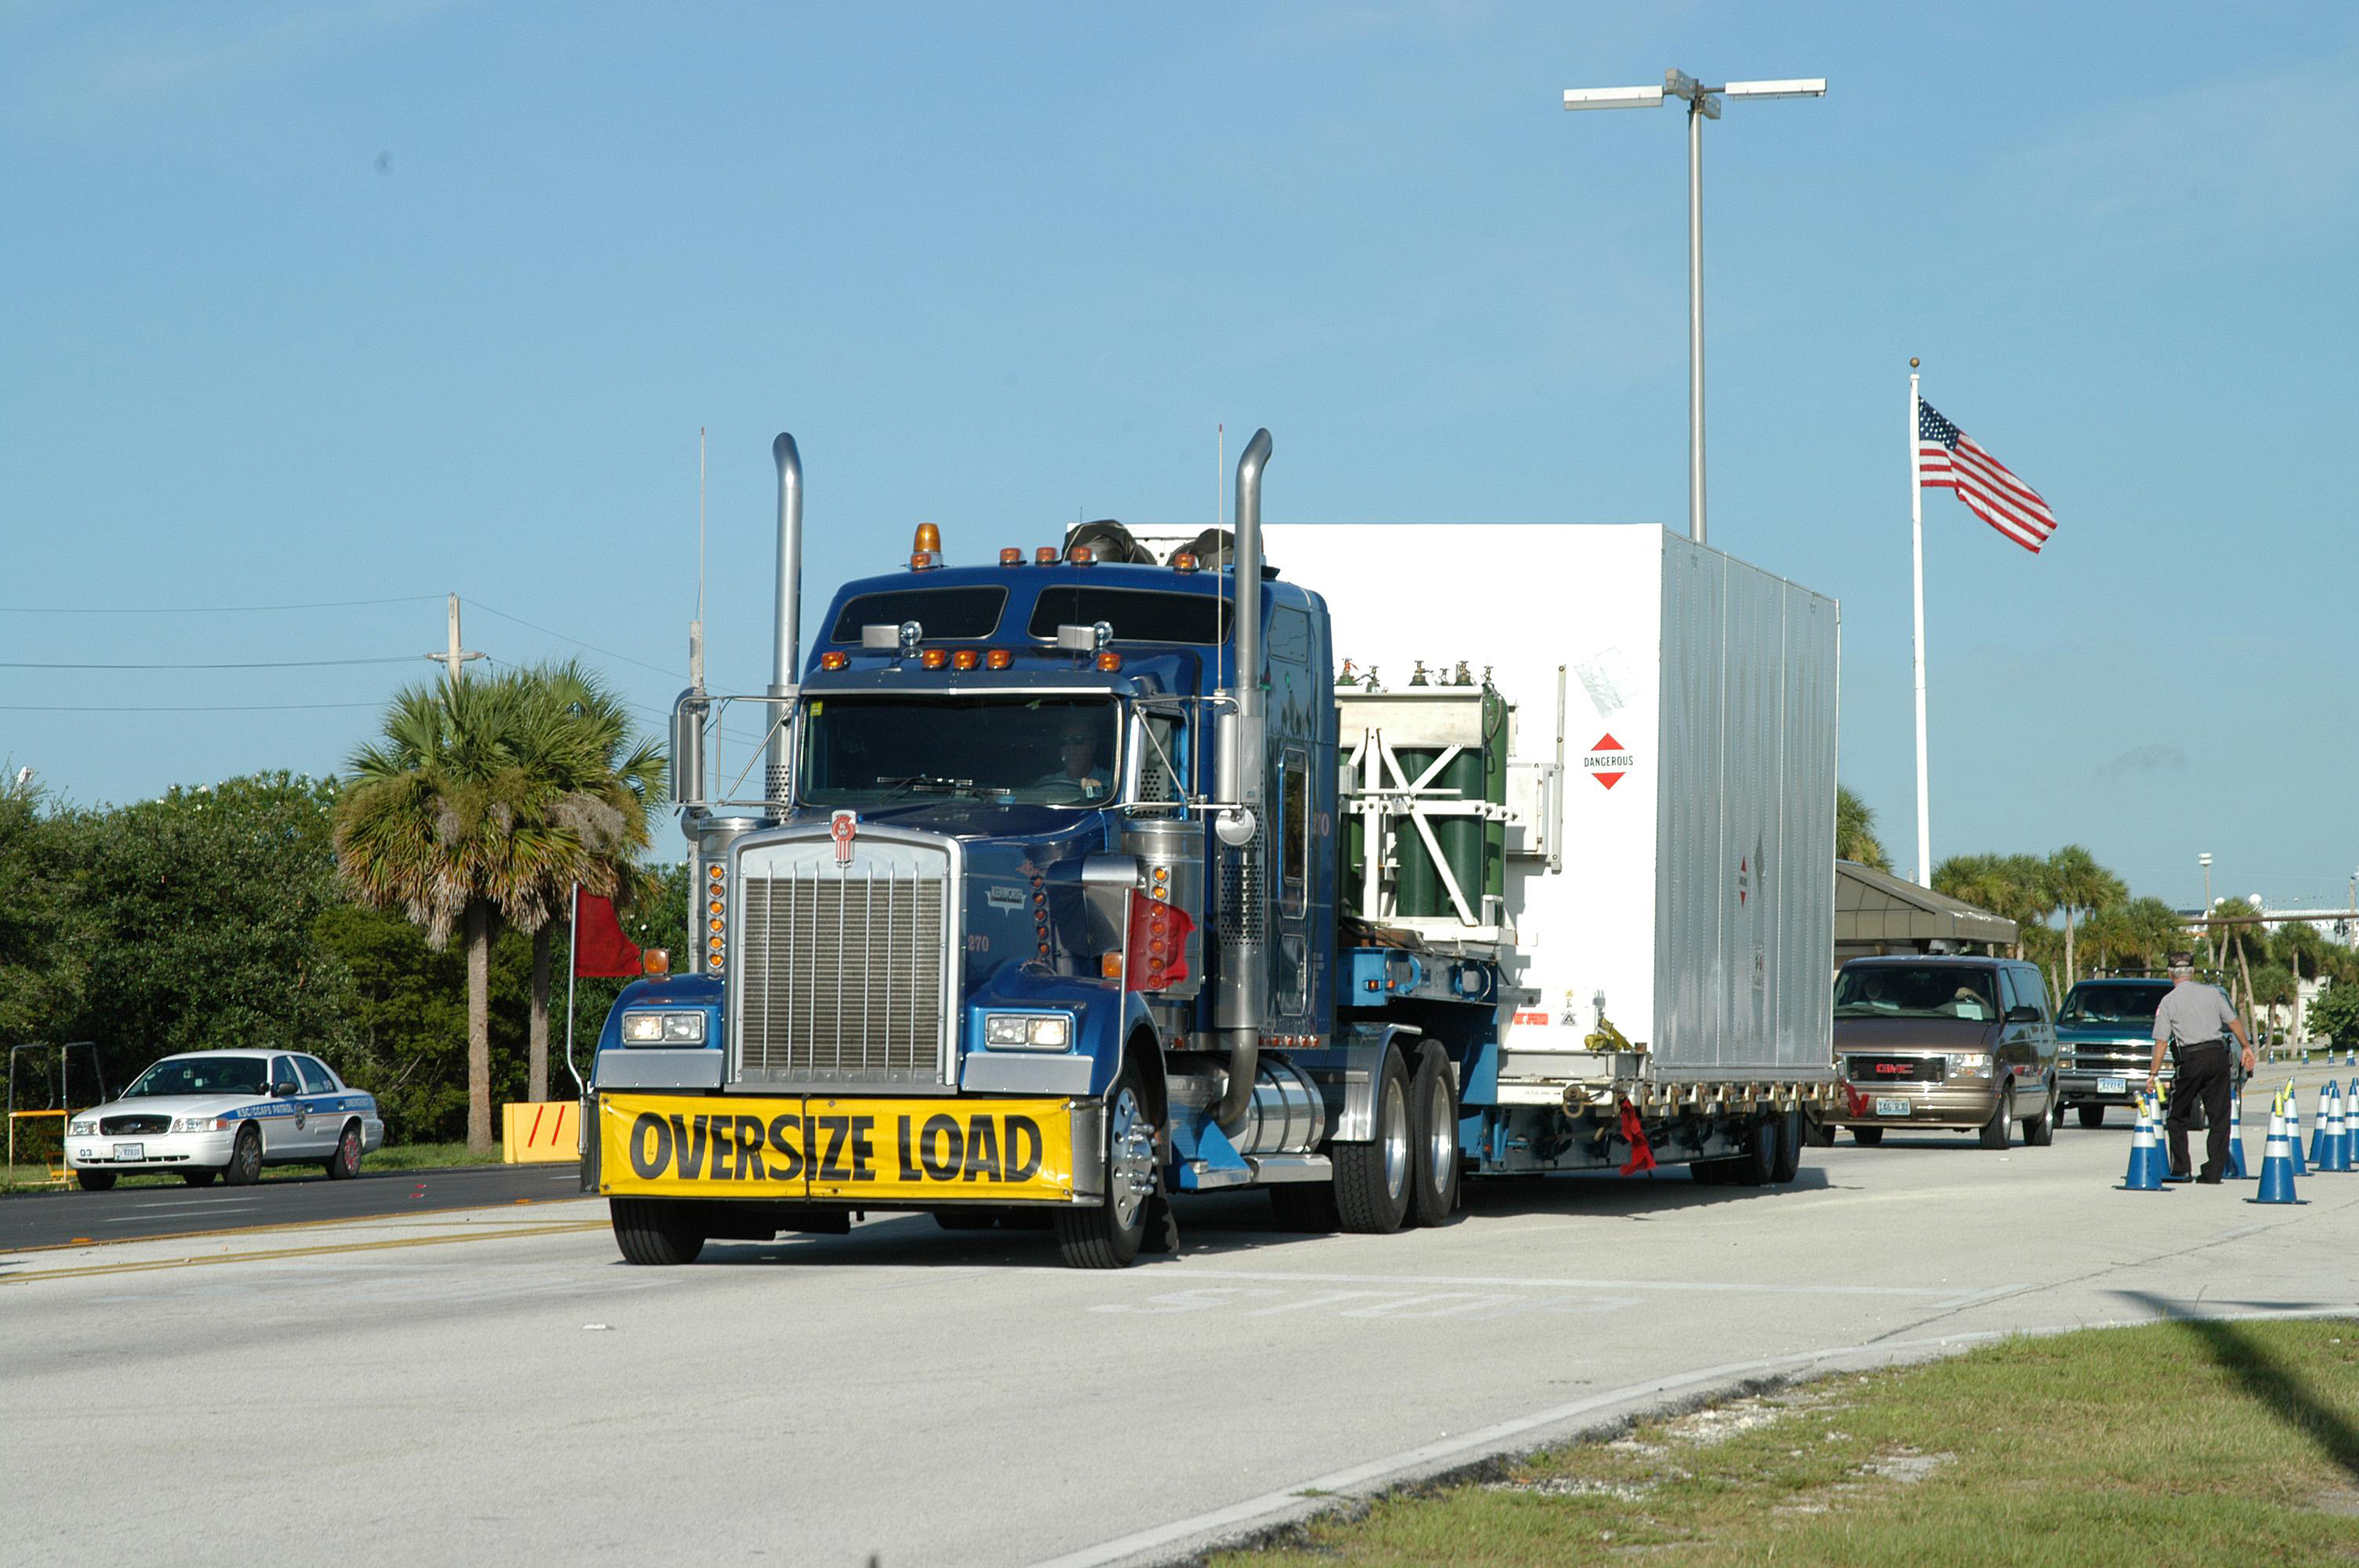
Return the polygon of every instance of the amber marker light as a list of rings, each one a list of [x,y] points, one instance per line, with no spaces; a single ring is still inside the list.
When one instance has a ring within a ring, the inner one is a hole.
[[[1109,979],[1120,979],[1124,974],[1124,958],[1120,953],[1107,953],[1101,956],[1101,977]]]
[[[1037,547],[1034,559],[1036,565],[1048,566],[1056,564],[1060,558],[1060,552],[1056,546],[1041,546]]]
[[[913,543],[913,551],[937,555],[941,549],[940,533],[938,525],[929,522],[917,524]]]
[[[999,563],[1003,568],[1018,566],[1022,563],[1023,556],[1019,546],[1006,546],[999,551]]]
[[[948,662],[948,654],[942,649],[928,649],[923,651],[920,656],[921,666],[928,670],[938,670],[943,668]]]
[[[1192,553],[1182,551],[1176,554],[1172,558],[1170,564],[1174,570],[1185,573],[1194,572],[1199,568],[1198,557]]]
[[[848,666],[849,660],[848,654],[839,651],[832,651],[821,654],[821,666],[823,671],[841,671]]]
[[[988,668],[995,670],[1004,670],[1012,666],[1013,656],[1012,651],[1005,648],[995,648],[987,651],[985,657],[985,664]]]
[[[977,668],[982,658],[978,651],[966,649],[956,651],[951,657],[951,666],[960,671],[971,671]]]
[[[1095,668],[1103,672],[1115,672],[1122,668],[1122,655],[1116,652],[1108,651],[1099,653],[1096,656]]]
[[[1087,566],[1093,564],[1094,557],[1093,550],[1090,546],[1078,544],[1071,546],[1066,557],[1070,563],[1078,566]]]

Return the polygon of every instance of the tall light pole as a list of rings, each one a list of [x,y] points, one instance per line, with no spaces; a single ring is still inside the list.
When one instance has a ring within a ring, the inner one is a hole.
[[[1701,122],[1720,117],[1722,100],[1824,97],[1826,79],[1797,79],[1706,85],[1680,70],[1667,70],[1662,87],[1566,90],[1562,103],[1566,111],[1661,106],[1668,96],[1681,99],[1688,106],[1690,310],[1690,536],[1700,544],[1707,541],[1705,492],[1702,286],[1701,250]]]
[[[2200,852],[2199,862],[2203,873],[2204,888],[2203,914],[2205,922],[2202,928],[2207,962],[2216,963],[2213,954],[2212,929],[2209,923],[2212,911],[2212,902],[2211,891],[2211,869],[2213,858],[2210,852]]]

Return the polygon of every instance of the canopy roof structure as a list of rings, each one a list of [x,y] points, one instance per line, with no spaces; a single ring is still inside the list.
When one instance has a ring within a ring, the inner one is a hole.
[[[1991,946],[2010,945],[2017,941],[2017,923],[1854,861],[1838,860],[1834,939],[1839,955],[1853,956],[1878,950],[1923,951],[1932,942]]]

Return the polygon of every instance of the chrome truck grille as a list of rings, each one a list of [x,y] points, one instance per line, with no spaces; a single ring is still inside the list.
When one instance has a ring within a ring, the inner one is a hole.
[[[735,1075],[739,1081],[784,1086],[940,1087],[951,1082],[953,1011],[947,965],[957,938],[956,865],[948,841],[864,827],[855,838],[851,860],[840,863],[829,838],[746,846],[736,887],[735,959],[730,979]]]

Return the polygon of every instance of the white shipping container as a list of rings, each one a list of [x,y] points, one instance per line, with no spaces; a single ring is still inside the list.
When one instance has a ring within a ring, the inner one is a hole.
[[[1266,526],[1266,560],[1327,600],[1338,658],[1377,668],[1386,689],[1405,687],[1418,660],[1438,673],[1465,661],[1515,705],[1509,795],[1527,820],[1510,828],[1506,891],[1518,994],[1502,1010],[1506,1067],[1581,1052],[1600,1011],[1647,1053],[1647,1074],[1659,1082],[1823,1079],[1832,1076],[1831,986],[1840,613],[1836,602],[1657,526],[1573,524],[1279,524]],[[1555,793],[1538,786],[1556,755],[1561,699],[1564,771]],[[1562,822],[1534,821],[1557,799]]]

